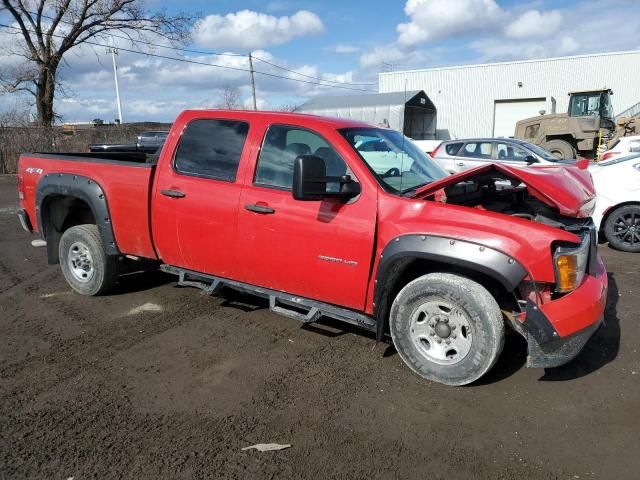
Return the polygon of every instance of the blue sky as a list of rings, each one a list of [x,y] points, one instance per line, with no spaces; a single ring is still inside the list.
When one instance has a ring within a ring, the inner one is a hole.
[[[267,2],[252,0],[187,1],[147,0],[148,7],[201,13],[201,21],[193,27],[190,48],[206,52],[249,53],[277,65],[350,88],[376,91],[377,73],[390,68],[396,70],[570,55],[596,52],[640,49],[640,2],[636,0],[530,0],[407,0],[403,1],[363,0],[274,0]],[[214,107],[220,103],[225,87],[237,88],[242,102],[249,106],[250,96],[249,75],[245,72],[148,57],[122,51],[118,58],[124,121],[154,120],[171,121],[181,109],[195,107]],[[116,117],[111,61],[102,47],[78,47],[68,58],[62,73],[69,95],[58,97],[56,108],[66,121],[82,121],[98,117],[109,121]],[[338,88],[300,83],[289,79],[310,79],[256,60],[255,70],[290,78],[286,79],[257,75],[258,103],[261,108],[276,108],[284,104],[299,104],[311,96],[357,92]],[[242,57],[193,54],[157,48],[151,52],[206,63],[246,69],[248,60]],[[0,68],[14,65],[21,60],[6,53],[0,56]],[[23,99],[5,95],[0,98],[0,109],[6,109]],[[112,39],[120,48],[132,48],[126,41]],[[0,43],[10,41],[0,35]]]

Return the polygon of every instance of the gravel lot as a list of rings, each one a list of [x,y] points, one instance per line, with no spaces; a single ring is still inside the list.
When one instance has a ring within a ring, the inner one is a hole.
[[[47,266],[44,249],[30,246],[31,237],[20,229],[15,213],[15,187],[5,182],[0,185],[0,478],[297,478],[404,478],[636,479],[640,470],[640,369],[638,313],[640,309],[639,256],[600,248],[611,275],[606,324],[573,363],[550,371],[526,369],[524,345],[517,337],[510,338],[498,364],[482,383],[462,388],[447,387],[421,380],[405,367],[394,350],[353,329],[329,322],[302,328],[298,322],[271,313],[252,297],[230,293],[224,298],[208,297],[193,289],[177,288],[173,278],[157,272],[126,277],[112,296],[88,299],[72,293],[56,266]],[[274,452],[241,451],[242,446],[271,442],[292,444],[290,449]]]

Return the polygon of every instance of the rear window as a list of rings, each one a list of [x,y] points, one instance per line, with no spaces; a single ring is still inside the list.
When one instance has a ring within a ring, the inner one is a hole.
[[[199,119],[189,123],[183,133],[174,160],[174,167],[177,172],[189,175],[211,178],[233,182],[235,180],[243,148],[249,128],[249,124],[241,121],[230,120]]]
[[[459,143],[455,143],[447,144],[445,148],[447,154],[453,156],[455,156],[461,148],[462,144],[460,141]]]
[[[464,155],[466,157],[486,159],[490,159],[492,150],[492,142],[473,142],[471,143],[467,143],[463,149]]]

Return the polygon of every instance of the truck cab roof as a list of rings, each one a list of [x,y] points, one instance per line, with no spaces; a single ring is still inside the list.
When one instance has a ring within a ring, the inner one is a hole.
[[[257,110],[256,111],[246,110],[211,109],[190,109],[182,112],[178,118],[184,121],[201,115],[203,111],[219,114],[224,117],[240,116],[244,118],[249,119],[256,117],[261,118],[269,118],[274,123],[285,123],[289,122],[297,124],[305,124],[311,127],[314,124],[320,124],[338,129],[345,128],[372,127],[372,124],[366,122],[343,118],[331,117],[302,113],[269,111]]]

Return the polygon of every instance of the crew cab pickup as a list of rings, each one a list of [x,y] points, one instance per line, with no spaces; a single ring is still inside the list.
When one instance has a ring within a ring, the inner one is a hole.
[[[477,380],[493,366],[503,347],[506,328],[513,329],[527,340],[530,367],[556,367],[575,357],[602,321],[607,292],[607,275],[597,252],[596,231],[590,217],[596,197],[589,172],[574,166],[554,166],[526,169],[489,164],[451,176],[398,132],[356,121],[287,113],[197,110],[183,112],[173,125],[155,165],[138,154],[24,154],[19,163],[20,222],[45,240],[49,263],[59,263],[69,285],[81,295],[105,294],[116,283],[120,269],[131,257],[155,260],[162,270],[177,275],[179,282],[214,293],[226,286],[268,297],[270,309],[308,323],[326,315],[374,332],[379,341],[391,338],[402,360],[421,377],[451,385],[463,385]],[[384,149],[369,149],[371,142],[384,142]]]

